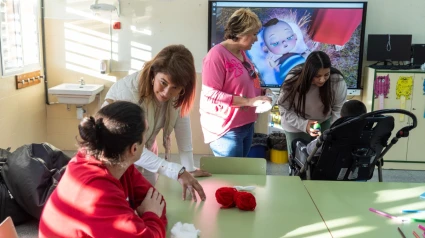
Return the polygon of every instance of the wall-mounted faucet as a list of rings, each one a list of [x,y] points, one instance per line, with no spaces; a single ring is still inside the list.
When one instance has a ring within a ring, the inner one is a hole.
[[[83,88],[85,84],[84,78],[82,77],[81,77],[78,82],[80,82],[80,88]]]

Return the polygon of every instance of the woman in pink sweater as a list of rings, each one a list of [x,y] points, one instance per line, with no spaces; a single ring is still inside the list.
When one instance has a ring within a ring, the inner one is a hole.
[[[253,65],[248,58],[244,51],[251,49],[253,43],[257,41],[257,35],[261,27],[261,23],[257,15],[248,9],[240,9],[232,14],[227,23],[225,29],[225,40],[211,49],[208,53],[203,62],[202,81],[202,89],[200,102],[201,124],[204,136],[205,143],[209,143],[212,150],[215,156],[232,157],[246,157],[251,146],[254,129],[254,123],[257,118],[255,111],[255,107],[265,103],[271,103],[271,99],[265,95],[266,90],[261,88],[260,81]]]

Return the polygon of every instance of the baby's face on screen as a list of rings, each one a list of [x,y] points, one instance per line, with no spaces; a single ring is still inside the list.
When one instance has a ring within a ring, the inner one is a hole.
[[[283,55],[290,52],[296,45],[297,39],[296,35],[290,26],[290,25],[282,21],[280,21],[276,24],[265,28],[263,36],[265,44],[269,50],[271,52],[277,55]]]

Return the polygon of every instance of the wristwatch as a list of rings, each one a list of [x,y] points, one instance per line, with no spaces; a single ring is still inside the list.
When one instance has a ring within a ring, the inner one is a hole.
[[[178,178],[180,178],[180,177],[186,170],[187,169],[183,166],[180,170],[178,174]]]

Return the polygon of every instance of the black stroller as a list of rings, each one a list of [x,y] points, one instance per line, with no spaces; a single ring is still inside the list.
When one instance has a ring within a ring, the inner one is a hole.
[[[292,142],[292,149],[293,153],[289,158],[290,175],[299,176],[303,179],[312,180],[362,181],[368,180],[372,178],[375,167],[376,165],[378,168],[379,181],[382,182],[382,175],[383,157],[394,144],[396,144],[399,138],[409,136],[409,131],[413,129],[417,126],[417,119],[415,115],[405,110],[397,109],[386,109],[363,114],[357,117],[345,118],[338,119],[328,130],[324,131],[319,138],[315,148],[309,156],[307,152],[306,143],[301,140],[296,140]],[[388,145],[388,141],[394,128],[394,116],[386,115],[391,113],[404,114],[410,117],[413,122],[408,126],[404,127],[399,130]],[[318,148],[322,147],[322,152],[320,156],[314,156]]]

